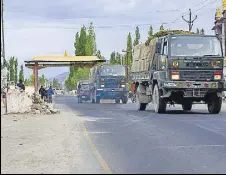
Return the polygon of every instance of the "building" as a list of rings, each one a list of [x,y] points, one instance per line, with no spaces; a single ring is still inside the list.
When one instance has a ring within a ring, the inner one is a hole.
[[[214,26],[212,29],[213,30],[214,30],[216,35],[220,37],[222,40],[223,36],[223,32],[224,32],[224,36],[226,36],[226,19],[225,21],[226,17],[226,0],[222,0],[222,12],[219,7],[217,10],[216,10]],[[226,53],[224,50],[224,75],[226,75]],[[224,44],[224,48],[226,48],[226,37],[224,37],[224,42],[221,43]]]

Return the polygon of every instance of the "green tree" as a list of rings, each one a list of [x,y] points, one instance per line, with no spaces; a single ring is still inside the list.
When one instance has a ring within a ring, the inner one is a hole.
[[[110,64],[116,64],[116,56],[115,51],[111,53],[110,58]]]
[[[126,58],[126,63],[125,64],[129,66],[133,65],[132,64],[132,38],[130,32],[127,37],[127,42],[126,55],[125,60]]]
[[[14,60],[15,72],[14,77],[15,75],[14,81],[16,85],[18,82],[18,60],[16,57]]]
[[[9,62],[9,77],[10,81],[15,82],[15,57],[10,57]]]
[[[27,86],[31,85],[31,83],[29,79],[25,79],[24,81],[24,85]]]
[[[61,85],[55,77],[52,82],[52,87],[58,89],[62,88],[61,87]]]
[[[86,56],[86,44],[87,40],[85,39],[87,39],[86,28],[84,25],[83,26],[80,31],[79,43],[79,47],[78,56]]]
[[[79,55],[79,47],[80,49],[79,42],[80,39],[79,32],[77,32],[75,38],[74,46],[75,50],[75,55]]]
[[[205,33],[204,29],[203,28],[200,30],[200,34],[204,35]]]
[[[199,34],[200,32],[198,28],[197,27],[196,34]]]
[[[149,28],[148,35],[148,40],[150,37],[150,40],[153,36],[153,29],[152,24]]]
[[[159,30],[161,31],[165,29],[164,28],[163,24],[161,25]]]
[[[135,38],[133,44],[133,46],[135,46],[139,44],[140,40],[140,35],[139,28],[137,25],[135,33]]]
[[[39,84],[41,85],[45,85],[46,81],[46,79],[44,75],[43,74],[41,75],[43,76],[39,77]]]
[[[19,79],[23,81],[24,83],[24,74],[23,65],[21,65],[20,68],[19,75]]]
[[[89,28],[88,27],[88,32],[86,40],[86,46],[85,50],[86,52],[86,56],[91,56],[96,54],[96,38],[94,30],[93,24],[91,21]]]
[[[99,59],[104,60],[105,59],[104,56],[101,55],[101,51],[99,49],[96,54],[96,55]]]
[[[121,53],[120,55],[117,51],[115,58],[116,64],[120,65],[121,64],[121,60],[122,58]]]

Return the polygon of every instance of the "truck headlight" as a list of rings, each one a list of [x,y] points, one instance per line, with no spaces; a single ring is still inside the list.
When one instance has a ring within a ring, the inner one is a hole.
[[[214,80],[221,80],[222,76],[221,78],[221,75],[214,75]]]
[[[125,88],[125,85],[121,85],[122,88]]]
[[[102,89],[104,86],[105,85],[101,85]]]
[[[171,79],[174,80],[179,80],[180,79],[180,75],[179,72],[172,72],[171,75]]]
[[[221,80],[222,78],[222,72],[214,72],[214,80]]]

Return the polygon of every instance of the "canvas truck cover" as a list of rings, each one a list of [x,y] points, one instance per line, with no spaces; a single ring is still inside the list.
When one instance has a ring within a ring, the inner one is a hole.
[[[131,70],[131,71],[135,73],[136,72],[144,72],[149,70],[150,66],[151,65],[155,55],[155,51],[156,43],[158,40],[158,38],[154,38],[148,43],[150,44],[140,44],[136,46],[135,46],[134,50],[133,59]]]

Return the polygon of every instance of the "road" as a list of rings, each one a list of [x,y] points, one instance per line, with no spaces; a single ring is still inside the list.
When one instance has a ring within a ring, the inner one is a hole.
[[[136,111],[136,104],[94,104],[88,103],[78,104],[75,97],[65,96],[55,97],[55,103],[65,105],[75,112],[79,117],[83,118],[85,127],[93,145],[102,158],[99,162],[106,171],[109,167],[111,173],[226,173],[226,103],[224,103],[222,112],[218,115],[209,115],[206,108],[201,106],[201,109],[195,109],[190,112],[183,112],[179,107],[170,108],[167,114],[155,114],[150,105],[146,111]]]

